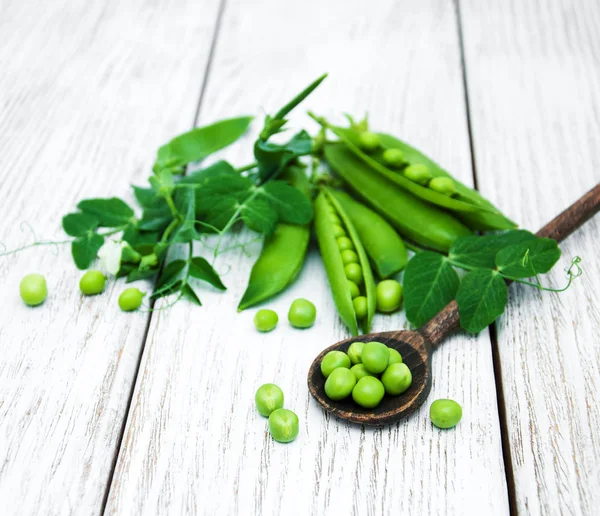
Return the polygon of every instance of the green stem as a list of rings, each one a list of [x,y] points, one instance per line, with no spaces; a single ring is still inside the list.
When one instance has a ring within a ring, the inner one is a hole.
[[[179,225],[180,221],[176,219],[174,219],[167,227],[165,230],[161,239],[161,243],[166,243],[170,234],[174,228],[178,225]]]
[[[170,193],[166,193],[164,197],[170,209],[173,216],[173,217],[179,221],[181,221],[182,218],[178,211],[176,207],[173,199]]]
[[[19,248],[13,250],[7,251],[0,253],[0,257],[8,256],[33,247],[49,245],[61,245],[70,243],[74,240],[70,239],[69,240],[59,241],[47,241],[35,242]],[[1,244],[5,249],[4,244]]]
[[[246,171],[251,170],[258,167],[258,163],[256,162],[255,162],[239,168],[235,169],[237,173],[241,173]]]

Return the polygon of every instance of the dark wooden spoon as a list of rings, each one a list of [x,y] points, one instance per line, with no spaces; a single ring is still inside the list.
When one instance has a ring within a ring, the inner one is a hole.
[[[308,386],[311,394],[324,409],[340,418],[357,423],[369,425],[382,425],[392,423],[413,413],[423,404],[431,389],[431,363],[433,353],[445,337],[459,328],[459,313],[457,303],[452,301],[430,321],[418,330],[391,331],[368,334],[344,340],[329,347],[320,353],[313,362],[308,373]],[[325,379],[320,370],[321,361],[325,354],[333,350],[347,351],[350,344],[356,341],[364,342],[377,341],[397,349],[412,372],[413,380],[410,388],[400,396],[385,396],[379,406],[374,409],[365,409],[354,403],[351,397],[341,401],[332,401],[325,394],[324,387]],[[575,203],[537,232],[538,236],[563,240],[600,210],[600,183]]]

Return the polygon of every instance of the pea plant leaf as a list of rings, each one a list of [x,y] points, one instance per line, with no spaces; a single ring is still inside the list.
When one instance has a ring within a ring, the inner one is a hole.
[[[196,191],[196,202],[200,213],[213,210],[215,205],[219,205],[222,199],[227,197],[234,198],[239,202],[243,202],[255,188],[251,180],[238,175],[233,176],[227,175],[212,178]]]
[[[265,182],[270,179],[275,177],[288,165],[294,160],[299,157],[310,154],[312,150],[312,140],[309,134],[303,130],[298,133],[290,140],[284,144],[277,144],[266,141],[260,139],[255,142],[254,151],[254,155],[259,167],[259,178],[261,182]]]
[[[186,283],[181,286],[181,293],[184,298],[190,301],[198,306],[202,306],[202,304],[199,298],[193,289],[189,284]]]
[[[524,242],[535,240],[537,237],[529,231],[523,230],[511,230],[503,233],[484,235],[480,236],[476,235],[469,235],[457,238],[451,248],[449,254],[449,259],[458,266],[465,265],[469,267],[495,269],[495,262],[496,254],[502,249],[506,247]]]
[[[160,196],[155,196],[154,199],[144,206],[142,213],[142,216],[137,226],[141,231],[161,231],[165,229],[173,219],[173,216],[165,199]]]
[[[293,224],[308,224],[312,219],[313,214],[312,209],[312,205],[308,198],[298,189],[288,184],[284,181],[271,181],[262,186],[262,192],[277,212],[278,216],[281,221]]]
[[[158,291],[173,284],[181,278],[182,273],[186,266],[186,261],[179,259],[169,262],[164,268],[156,284],[156,291]]]
[[[504,312],[507,302],[508,289],[504,279],[497,271],[487,269],[475,269],[469,272],[462,280],[456,296],[459,309],[461,327],[471,333],[478,333],[489,325]]]
[[[230,196],[217,196],[212,200],[208,210],[204,212],[204,208],[199,216],[206,225],[211,226],[220,231],[224,229],[228,224],[232,224],[239,214],[238,211],[240,204],[236,197]]]
[[[269,235],[274,231],[278,219],[276,211],[271,204],[261,197],[253,197],[245,202],[241,209],[241,216],[246,226],[250,229],[262,234]]]
[[[527,241],[504,248],[498,252],[495,259],[495,263],[498,270],[504,275],[511,278],[525,278],[549,272],[561,256],[561,251],[556,240],[545,238],[538,238],[532,241]]]
[[[189,275],[192,277],[209,283],[216,288],[220,290],[226,290],[226,286],[222,282],[218,274],[205,258],[197,256],[192,258],[189,265]]]
[[[449,302],[454,299],[460,283],[458,276],[447,257],[435,252],[425,251],[416,254],[409,262],[406,268],[404,277],[405,303],[406,314],[409,321],[419,327],[428,321]]]
[[[79,269],[83,270],[88,268],[96,258],[98,252],[104,243],[104,236],[94,233],[90,233],[75,239],[71,244],[72,256],[75,264]]]
[[[78,213],[70,213],[63,217],[62,222],[63,229],[69,236],[80,237],[94,231],[98,226],[100,221],[95,216],[80,212]]]
[[[175,200],[175,203],[178,210],[184,217],[182,224],[178,227],[171,241],[174,243],[187,243],[201,238],[199,234],[195,229],[196,223],[195,194],[193,190],[189,188],[178,190]]]
[[[157,269],[146,269],[132,268],[128,268],[127,275],[126,283],[130,283],[136,281],[150,278],[156,275],[158,271]],[[127,265],[129,264],[122,264],[122,268]]]
[[[134,211],[125,202],[118,198],[98,198],[82,200],[77,206],[81,211],[98,219],[100,227],[108,227],[112,228],[122,226],[128,224],[134,217]]]
[[[149,205],[154,201],[156,197],[156,193],[153,188],[144,188],[136,185],[132,185],[133,192],[136,199],[139,204],[143,207]]]

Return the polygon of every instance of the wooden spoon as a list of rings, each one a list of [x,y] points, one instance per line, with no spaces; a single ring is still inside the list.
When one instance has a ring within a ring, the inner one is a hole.
[[[445,337],[459,328],[459,313],[456,301],[452,301],[431,320],[418,330],[391,331],[374,333],[344,340],[329,347],[320,353],[313,362],[308,373],[308,386],[311,394],[324,409],[340,418],[357,423],[369,425],[380,425],[392,423],[413,413],[424,403],[431,389],[431,363],[433,353]],[[365,342],[374,341],[381,342],[398,350],[412,373],[413,380],[410,388],[400,396],[385,396],[379,406],[374,409],[365,409],[354,403],[351,396],[342,401],[332,401],[325,394],[324,387],[325,379],[320,370],[321,361],[327,352],[334,350],[340,350],[346,352],[350,344],[356,341]],[[537,235],[562,241],[580,226],[600,210],[600,183],[575,203],[538,231]]]

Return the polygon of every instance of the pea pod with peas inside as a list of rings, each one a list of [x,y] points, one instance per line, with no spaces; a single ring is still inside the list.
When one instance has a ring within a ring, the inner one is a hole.
[[[376,307],[376,287],[367,255],[350,217],[329,189],[323,188],[314,202],[315,228],[321,254],[337,311],[353,336],[358,335],[358,323],[362,318],[362,330],[368,334]],[[353,299],[352,289],[350,281],[357,285],[362,293]],[[349,251],[356,255],[355,261],[345,260],[341,257],[343,253],[350,257]],[[339,225],[347,236],[336,236]],[[349,241],[353,249],[346,248]]]
[[[296,279],[304,263],[310,239],[310,225],[299,225],[284,223],[279,223],[273,233],[265,238],[263,248],[260,255],[252,269],[248,285],[238,307],[238,311],[244,310],[270,298],[282,291]],[[292,185],[302,191],[306,197],[310,197],[310,185],[303,168],[298,166],[290,166],[282,176]]]
[[[381,175],[372,172],[371,167],[358,157],[342,143],[327,143],[324,148],[324,158],[336,173],[357,196],[368,204],[395,227],[401,235],[424,247],[443,252],[447,252],[452,244],[458,237],[470,234],[471,230],[451,214],[413,195]]]

